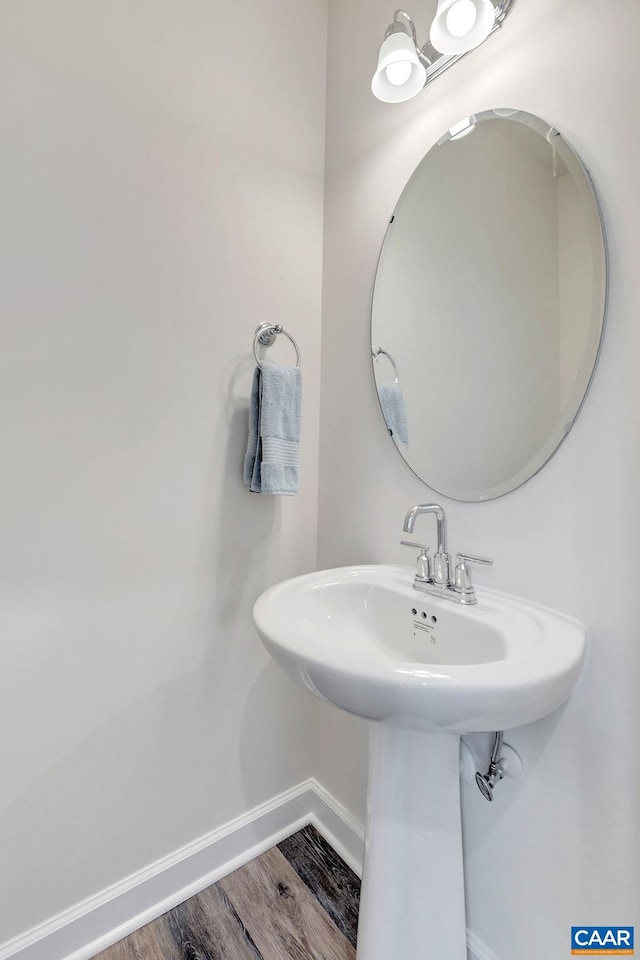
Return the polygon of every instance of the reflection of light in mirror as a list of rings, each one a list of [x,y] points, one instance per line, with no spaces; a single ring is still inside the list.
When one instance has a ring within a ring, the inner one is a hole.
[[[467,117],[462,120],[450,128],[449,133],[449,140],[456,140],[461,139],[471,133],[476,127],[476,122],[475,117]]]
[[[401,86],[409,80],[412,70],[412,64],[407,61],[399,61],[389,64],[386,68],[386,76],[388,81],[395,86]]]
[[[477,18],[477,12],[472,0],[457,0],[451,7],[447,13],[446,18],[446,22],[447,28],[452,35],[456,37],[461,37],[468,33],[474,26]]]

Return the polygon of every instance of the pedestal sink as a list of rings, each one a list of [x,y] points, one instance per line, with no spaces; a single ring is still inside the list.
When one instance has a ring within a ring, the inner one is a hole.
[[[413,588],[413,569],[401,566],[369,565],[322,571],[283,582],[266,591],[254,605],[254,622],[265,647],[284,670],[323,700],[375,722],[370,724],[368,804],[364,869],[358,937],[357,960],[466,960],[466,937],[459,779],[459,737],[466,732],[505,730],[540,719],[566,702],[578,678],[585,652],[586,630],[582,625],[558,613],[494,591],[481,589],[478,605],[467,607],[422,594]]]

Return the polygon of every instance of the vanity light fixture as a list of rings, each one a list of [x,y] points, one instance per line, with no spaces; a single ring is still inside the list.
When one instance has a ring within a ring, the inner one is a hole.
[[[372,91],[377,98],[385,102],[397,103],[410,99],[467,53],[481,44],[503,24],[517,0],[438,0],[437,14],[431,26],[429,41],[420,48],[418,44],[415,25],[410,15],[401,9],[396,10],[393,20],[387,29],[380,49],[377,68],[371,83]]]

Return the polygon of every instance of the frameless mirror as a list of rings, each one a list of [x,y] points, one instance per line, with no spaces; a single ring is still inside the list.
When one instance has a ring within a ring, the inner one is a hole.
[[[372,309],[372,359],[380,406],[397,449],[417,475],[435,491],[457,500],[478,501],[498,497],[518,487],[541,469],[571,429],[593,375],[603,330],[606,298],[606,249],[599,207],[588,173],[561,133],[540,119],[519,111],[495,109],[456,124],[425,156],[401,195],[384,240],[375,281]]]

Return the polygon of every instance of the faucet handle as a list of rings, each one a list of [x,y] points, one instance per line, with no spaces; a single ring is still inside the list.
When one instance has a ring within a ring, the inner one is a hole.
[[[493,565],[493,560],[457,552],[457,557],[460,561],[456,566],[454,580],[454,589],[456,593],[462,594],[471,598],[475,595],[471,577],[471,572],[468,566],[469,563],[478,563],[486,565]]]
[[[468,562],[478,563],[486,565],[493,565],[493,560],[491,559],[479,557],[458,552],[456,556],[461,559],[463,563]]]
[[[429,554],[429,546],[413,542],[402,540],[401,545],[415,548],[421,550],[417,563],[417,569],[415,579],[421,582],[431,582],[431,564]]]

